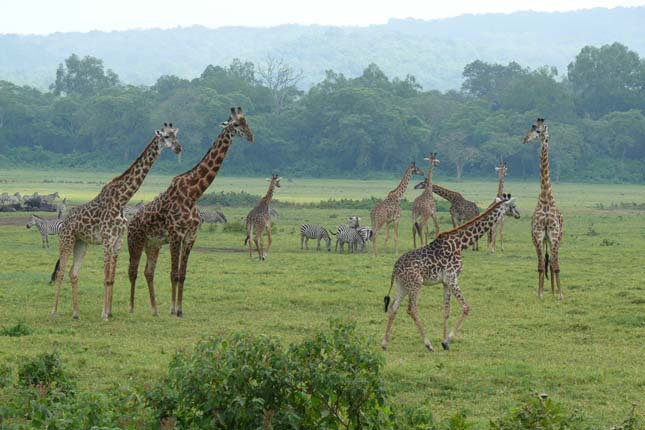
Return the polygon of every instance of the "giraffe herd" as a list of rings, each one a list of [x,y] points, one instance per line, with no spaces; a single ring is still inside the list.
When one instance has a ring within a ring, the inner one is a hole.
[[[196,203],[216,177],[236,135],[253,143],[254,136],[240,107],[231,109],[229,119],[220,125],[222,129],[210,148],[195,167],[173,178],[168,188],[154,199],[137,210],[129,222],[124,215],[124,208],[139,188],[163,149],[168,148],[181,155],[182,147],[177,138],[179,130],[168,124],[156,131],[151,141],[126,171],[105,185],[93,200],[72,209],[60,224],[59,257],[51,278],[57,282],[52,317],[57,317],[61,286],[67,265],[73,259],[69,275],[72,287],[73,305],[73,318],[78,319],[78,283],[81,266],[89,245],[104,245],[104,294],[102,320],[108,320],[112,315],[112,302],[116,267],[125,232],[129,249],[130,313],[134,312],[134,299],[139,264],[142,254],[146,254],[145,276],[149,292],[152,315],[158,316],[154,287],[154,275],[161,247],[165,244],[170,246],[171,268],[171,315],[181,318],[184,286],[190,253],[195,242],[201,219]],[[392,272],[390,290],[397,284],[392,306],[389,294],[385,297],[385,311],[390,313],[381,347],[387,347],[396,313],[407,295],[409,301],[407,311],[417,327],[427,350],[434,351],[418,315],[417,303],[422,285],[442,283],[444,291],[444,329],[442,347],[447,350],[470,309],[460,289],[458,279],[463,266],[462,251],[471,246],[477,249],[477,240],[488,234],[492,253],[496,248],[496,235],[500,235],[500,250],[503,251],[503,221],[505,216],[520,217],[513,198],[503,190],[507,167],[502,161],[496,168],[499,182],[496,198],[482,214],[476,204],[467,200],[459,193],[434,184],[432,177],[434,168],[440,164],[437,154],[432,152],[425,159],[428,163],[427,176],[413,161],[406,169],[398,186],[373,208],[370,214],[373,228],[372,247],[373,258],[378,256],[377,240],[382,229],[386,229],[383,247],[385,253],[389,236],[390,226],[394,227],[394,252],[398,255],[398,230],[401,214],[401,203],[412,175],[426,176],[415,188],[424,190],[412,204],[412,229],[414,248],[397,259]],[[531,235],[538,257],[538,296],[543,298],[544,278],[551,274],[551,287],[553,294],[557,283],[558,297],[562,298],[558,257],[563,231],[563,217],[556,205],[549,177],[548,147],[549,139],[548,129],[543,118],[538,118],[524,138],[523,144],[536,140],[540,142],[540,157],[541,191],[531,221]],[[270,204],[276,188],[280,188],[280,177],[274,174],[270,179],[267,193],[246,217],[246,239],[251,257],[255,249],[260,261],[265,260],[272,245]],[[440,233],[434,193],[449,201],[453,228]],[[461,315],[449,333],[448,322],[452,294],[461,305]],[[434,225],[433,240],[429,241],[429,221],[431,217]],[[267,236],[266,249],[263,238],[264,231]]]

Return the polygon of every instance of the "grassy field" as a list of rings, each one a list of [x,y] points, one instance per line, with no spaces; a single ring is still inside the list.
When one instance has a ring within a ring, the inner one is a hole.
[[[533,391],[544,392],[569,407],[581,410],[596,423],[616,423],[625,417],[632,402],[640,402],[638,409],[642,415],[645,384],[644,348],[645,330],[645,290],[642,252],[645,246],[645,213],[631,210],[603,210],[598,207],[623,202],[645,203],[645,186],[624,185],[556,184],[555,194],[565,217],[565,237],[561,252],[562,283],[565,297],[562,302],[547,294],[541,302],[537,297],[536,255],[529,236],[529,220],[538,194],[538,184],[507,181],[507,190],[517,197],[522,219],[506,221],[506,253],[466,252],[460,286],[472,310],[449,352],[427,353],[410,317],[400,311],[386,356],[385,381],[395,403],[429,404],[437,417],[446,417],[464,409],[479,428]],[[326,325],[330,317],[355,320],[361,332],[374,340],[374,349],[378,351],[386,320],[382,307],[395,257],[392,252],[374,259],[366,254],[349,255],[299,250],[298,226],[307,221],[334,227],[354,212],[368,220],[368,210],[280,209],[272,250],[264,264],[250,258],[242,245],[244,234],[202,229],[189,263],[184,300],[184,319],[178,320],[169,316],[169,250],[164,247],[157,270],[157,297],[162,316],[152,318],[141,266],[135,314],[128,314],[127,250],[122,251],[117,274],[114,320],[104,324],[100,320],[102,297],[102,251],[91,248],[80,277],[80,321],[71,320],[71,290],[66,279],[58,320],[49,320],[54,291],[47,282],[57,255],[57,238],[51,250],[41,250],[39,234],[25,229],[26,215],[0,214],[0,305],[0,327],[23,322],[34,330],[30,336],[14,338],[0,336],[0,361],[15,365],[25,356],[58,349],[86,388],[101,389],[117,384],[137,384],[162,374],[175,350],[188,348],[204,334],[242,332],[279,336],[287,342],[299,339]],[[15,171],[0,172],[0,192],[59,192],[76,204],[90,199],[113,174]],[[362,198],[370,195],[381,196],[396,185],[397,180],[364,181],[285,179],[275,198],[305,203],[330,198]],[[439,346],[442,331],[441,286],[431,286],[421,292],[421,318],[435,347]],[[437,181],[486,207],[497,189],[495,181]],[[262,195],[267,187],[264,178],[217,178],[210,191],[241,191]],[[150,176],[135,199],[150,199],[168,184],[169,176]],[[412,248],[410,213],[404,210],[400,231],[402,252]],[[229,221],[240,220],[251,208],[224,208]],[[449,227],[448,213],[440,213],[441,229]],[[419,192],[409,189],[407,196],[412,200]],[[459,308],[453,299],[453,323]]]

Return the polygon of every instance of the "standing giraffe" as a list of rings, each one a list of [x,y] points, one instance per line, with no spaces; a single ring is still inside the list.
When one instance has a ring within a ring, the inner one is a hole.
[[[435,152],[430,154],[425,160],[429,161],[429,165],[427,177],[423,187],[424,192],[414,200],[412,208],[412,227],[414,248],[416,248],[416,236],[418,232],[420,242],[424,245],[428,243],[429,224],[428,221],[431,216],[434,223],[434,239],[439,235],[439,227],[436,212],[436,203],[433,197],[432,186],[432,178],[433,166],[440,164]],[[425,228],[425,236],[422,235]],[[420,223],[416,221],[420,218]]]
[[[562,214],[556,205],[551,186],[548,154],[549,138],[548,129],[543,118],[538,118],[524,138],[522,143],[526,144],[530,141],[541,140],[540,167],[541,191],[539,195],[537,205],[531,220],[531,230],[532,238],[538,257],[538,268],[539,276],[538,295],[542,299],[544,288],[544,276],[549,277],[546,273],[546,266],[548,266],[551,273],[551,289],[554,294],[554,271],[559,298],[563,298],[560,281],[559,250],[563,234],[563,226],[564,220]],[[552,254],[550,262],[549,260],[548,249],[550,246]]]
[[[424,172],[420,169],[412,162],[407,168],[399,185],[393,190],[389,192],[387,197],[373,208],[371,212],[371,226],[373,230],[372,246],[373,248],[373,255],[377,257],[377,236],[380,229],[386,224],[386,235],[384,241],[384,252],[385,252],[389,236],[390,224],[394,224],[395,255],[398,255],[398,230],[401,214],[400,203],[407,188],[410,178],[412,174],[423,176]]]
[[[500,248],[503,253],[504,247],[503,242],[504,238],[503,233],[504,222],[504,218],[502,218],[497,225],[493,226],[488,235],[488,243],[489,243],[491,252],[495,252],[496,250],[497,233],[499,230],[500,242]],[[505,161],[500,161],[498,165],[495,169],[498,175],[498,188],[496,198],[498,198],[502,196],[504,192],[504,180],[507,173],[507,167]],[[489,207],[495,204],[496,200],[494,200]]]
[[[515,206],[514,199],[504,194],[496,203],[479,216],[465,224],[447,232],[443,232],[431,243],[402,255],[395,264],[392,272],[390,290],[384,300],[386,313],[390,302],[390,292],[395,281],[397,286],[394,302],[389,312],[389,316],[381,348],[386,349],[390,336],[392,327],[397,311],[406,295],[409,295],[408,313],[414,321],[427,349],[433,351],[432,344],[426,335],[418,315],[417,303],[421,287],[442,282],[444,291],[443,311],[444,326],[442,347],[449,350],[449,345],[470,309],[463,296],[459,287],[458,278],[463,266],[461,252],[491,229],[495,223],[506,214],[519,218],[520,215]],[[452,331],[448,334],[448,320],[450,313],[450,304],[451,294],[455,295],[462,308],[462,312]]]
[[[153,315],[158,315],[154,290],[154,274],[159,253],[163,244],[169,243],[171,256],[171,282],[172,294],[171,315],[183,316],[182,306],[183,290],[188,259],[196,238],[196,234],[200,221],[199,213],[196,203],[215,178],[223,162],[235,135],[243,137],[252,143],[254,138],[240,107],[231,109],[231,115],[228,120],[221,124],[222,130],[211,147],[199,163],[192,169],[173,178],[167,190],[162,193],[136,213],[128,227],[128,246],[130,255],[129,276],[131,285],[130,304],[130,312],[134,312],[134,296],[139,262],[144,249],[147,257],[145,272]]]
[[[251,239],[255,245],[260,261],[265,261],[272,243],[271,232],[270,204],[276,187],[280,188],[280,182],[281,178],[275,174],[271,177],[267,193],[249,213],[246,218],[246,227],[247,235],[244,244],[248,244],[250,258],[252,255],[252,250]],[[265,229],[267,233],[267,247],[265,252],[262,235]]]
[[[450,211],[453,227],[454,228],[476,217],[480,214],[480,209],[475,203],[467,200],[459,193],[434,184],[433,185],[433,192],[437,194],[451,203]],[[473,242],[473,250],[478,250],[478,241]],[[422,188],[422,184],[417,184],[416,188]]]
[[[102,244],[104,249],[104,297],[102,319],[106,320],[112,316],[112,298],[117,260],[122,242],[122,237],[127,228],[127,221],[122,212],[125,205],[137,191],[164,147],[171,148],[177,154],[181,153],[181,146],[177,140],[178,129],[169,124],[164,124],[164,128],[155,132],[155,136],[140,155],[123,174],[115,178],[103,187],[99,195],[89,202],[72,209],[63,220],[59,234],[59,258],[51,278],[56,278],[56,292],[52,315],[56,318],[61,286],[68,261],[73,251],[73,264],[69,274],[71,279],[73,295],[73,318],[78,320],[78,277],[83,260],[89,244]]]

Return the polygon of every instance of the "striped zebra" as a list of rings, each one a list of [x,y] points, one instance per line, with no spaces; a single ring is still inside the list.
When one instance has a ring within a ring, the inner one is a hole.
[[[48,235],[56,235],[59,233],[63,220],[61,219],[48,220],[32,214],[29,221],[26,225],[28,229],[35,225],[40,233],[42,240],[42,248],[49,248]]]
[[[365,249],[365,244],[373,239],[373,230],[369,227],[364,227],[366,226],[363,227],[358,227],[357,230],[360,235],[362,238],[364,243],[363,244],[362,250],[364,253]]]
[[[208,211],[198,207],[198,211],[200,220],[199,228],[201,229],[202,224],[207,223],[212,225],[218,223],[227,224],[227,219],[224,214],[220,211],[216,210],[212,211]]]
[[[328,252],[331,251],[331,238],[328,232],[324,227],[316,225],[308,224],[303,224],[300,229],[301,250],[303,247],[303,243],[307,250],[308,248],[308,239],[317,239],[317,250],[320,251],[320,244],[321,240],[325,241]]]
[[[344,244],[347,243],[348,245],[348,252],[353,252],[357,251],[359,243],[361,245],[361,249],[364,250],[365,248],[365,242],[363,238],[359,232],[357,228],[350,227],[349,225],[339,225],[336,233],[331,233],[337,237],[335,251],[338,251],[338,246],[340,242],[341,252],[344,252]]]

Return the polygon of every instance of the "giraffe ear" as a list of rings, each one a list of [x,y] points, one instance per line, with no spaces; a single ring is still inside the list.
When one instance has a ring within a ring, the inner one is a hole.
[[[157,137],[161,137],[162,135],[161,131],[159,130],[155,130],[155,134]]]
[[[221,123],[220,122],[219,127],[224,128],[226,128],[228,126],[229,122],[230,121],[225,121]]]
[[[430,158],[426,157],[423,159],[426,161],[430,161]]]

